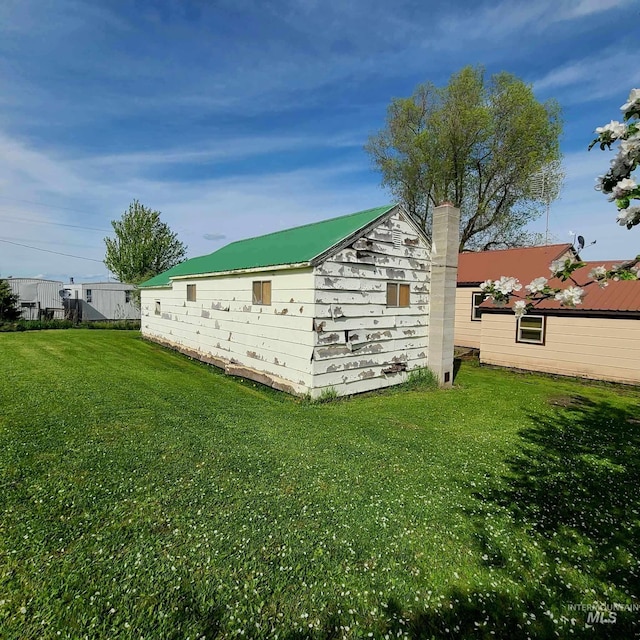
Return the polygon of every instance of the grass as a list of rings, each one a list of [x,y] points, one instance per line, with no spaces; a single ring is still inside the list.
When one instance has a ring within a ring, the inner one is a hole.
[[[631,608],[639,603],[640,503],[640,391],[606,384],[592,384],[486,369],[464,362],[452,391],[439,391],[417,386],[328,403],[304,402],[223,374],[125,332],[79,330],[0,335],[0,638],[368,638],[479,638],[631,637],[640,632],[640,611],[618,611],[615,624],[587,623],[587,612],[571,610],[570,605],[623,604]]]

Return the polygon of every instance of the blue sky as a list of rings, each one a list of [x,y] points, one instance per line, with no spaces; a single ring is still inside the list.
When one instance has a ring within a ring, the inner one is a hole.
[[[445,84],[451,74],[467,64],[483,65],[489,74],[505,69],[532,84],[538,99],[557,98],[563,109],[565,128],[562,144],[567,178],[561,199],[551,208],[551,231],[559,241],[570,241],[569,230],[598,242],[585,255],[585,259],[626,258],[640,252],[640,236],[615,224],[615,207],[593,189],[595,176],[605,172],[612,154],[587,150],[594,128],[620,116],[619,108],[633,86],[640,86],[640,67],[637,63],[640,4],[635,0],[511,0],[502,2],[418,0],[226,0],[162,1],[4,0],[0,5],[0,241],[0,275],[87,279],[106,279],[103,238],[134,198],[155,209],[189,247],[189,257],[213,251],[229,241],[373,207],[391,201],[363,148],[368,136],[382,127],[390,98],[408,96],[421,81]],[[538,220],[531,229],[544,231],[544,220]],[[85,260],[46,251],[90,258]]]

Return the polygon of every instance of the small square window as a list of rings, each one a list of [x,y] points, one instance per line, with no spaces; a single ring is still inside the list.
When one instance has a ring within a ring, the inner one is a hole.
[[[485,294],[482,292],[472,292],[472,298],[471,321],[481,321],[481,312],[478,307],[481,305],[485,298]]]
[[[271,305],[271,281],[253,281],[252,301],[254,305],[264,305],[266,306]]]
[[[86,289],[86,302],[91,303],[92,301],[92,290],[90,289]]]
[[[187,301],[195,302],[196,300],[196,285],[194,284],[187,284],[186,290],[187,296]]]
[[[544,344],[545,340],[545,316],[536,316],[526,315],[517,320],[517,327],[516,342],[534,344]]]
[[[160,301],[156,300],[155,303],[155,315],[161,315],[161,305]]]
[[[410,307],[410,287],[408,284],[394,283],[387,283],[387,307]]]

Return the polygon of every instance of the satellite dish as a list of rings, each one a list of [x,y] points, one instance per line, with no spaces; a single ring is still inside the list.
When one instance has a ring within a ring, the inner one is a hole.
[[[60,291],[59,289],[59,294],[62,299],[66,299],[70,298],[71,294],[70,290],[66,289],[61,289]]]
[[[579,234],[577,238],[578,250],[582,250],[584,248],[585,244],[585,240],[583,236]]]

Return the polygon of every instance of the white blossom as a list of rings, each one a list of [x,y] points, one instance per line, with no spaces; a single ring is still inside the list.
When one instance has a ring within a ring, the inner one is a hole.
[[[501,278],[494,283],[495,289],[504,295],[508,295],[515,291],[519,291],[522,287],[517,278],[501,276]]]
[[[581,303],[586,292],[581,288],[576,286],[570,286],[566,289],[555,294],[555,299],[559,301],[564,306],[571,307],[575,307]]]
[[[612,194],[615,199],[624,197],[628,195],[633,191],[634,191],[637,185],[635,181],[631,178],[625,178],[620,180],[613,189]]]
[[[526,312],[527,303],[523,300],[519,300],[514,303],[513,308],[516,318],[521,318]]]
[[[548,282],[547,278],[543,277],[536,277],[531,283],[525,287],[530,293],[537,293],[543,291]]]
[[[635,225],[640,224],[640,207],[631,207],[619,211],[617,218],[618,224],[629,227]]]
[[[629,159],[640,151],[640,133],[637,133],[625,140],[620,143],[619,150],[619,154]]]
[[[488,289],[492,288],[493,282],[493,281],[489,279],[480,284],[480,288],[482,291],[486,291]]]
[[[594,131],[599,135],[606,134],[610,134],[611,137],[615,139],[622,137],[626,134],[627,130],[626,126],[622,123],[613,120],[608,124],[598,128]]]
[[[601,265],[593,268],[589,273],[588,276],[593,279],[597,280],[605,277],[607,272],[605,265]]]
[[[640,106],[640,89],[636,88],[631,90],[627,102],[620,107],[621,111],[626,114],[630,110],[634,107]]]
[[[549,268],[553,276],[554,276],[564,271],[566,265],[565,264],[566,260],[556,260],[551,263]]]

